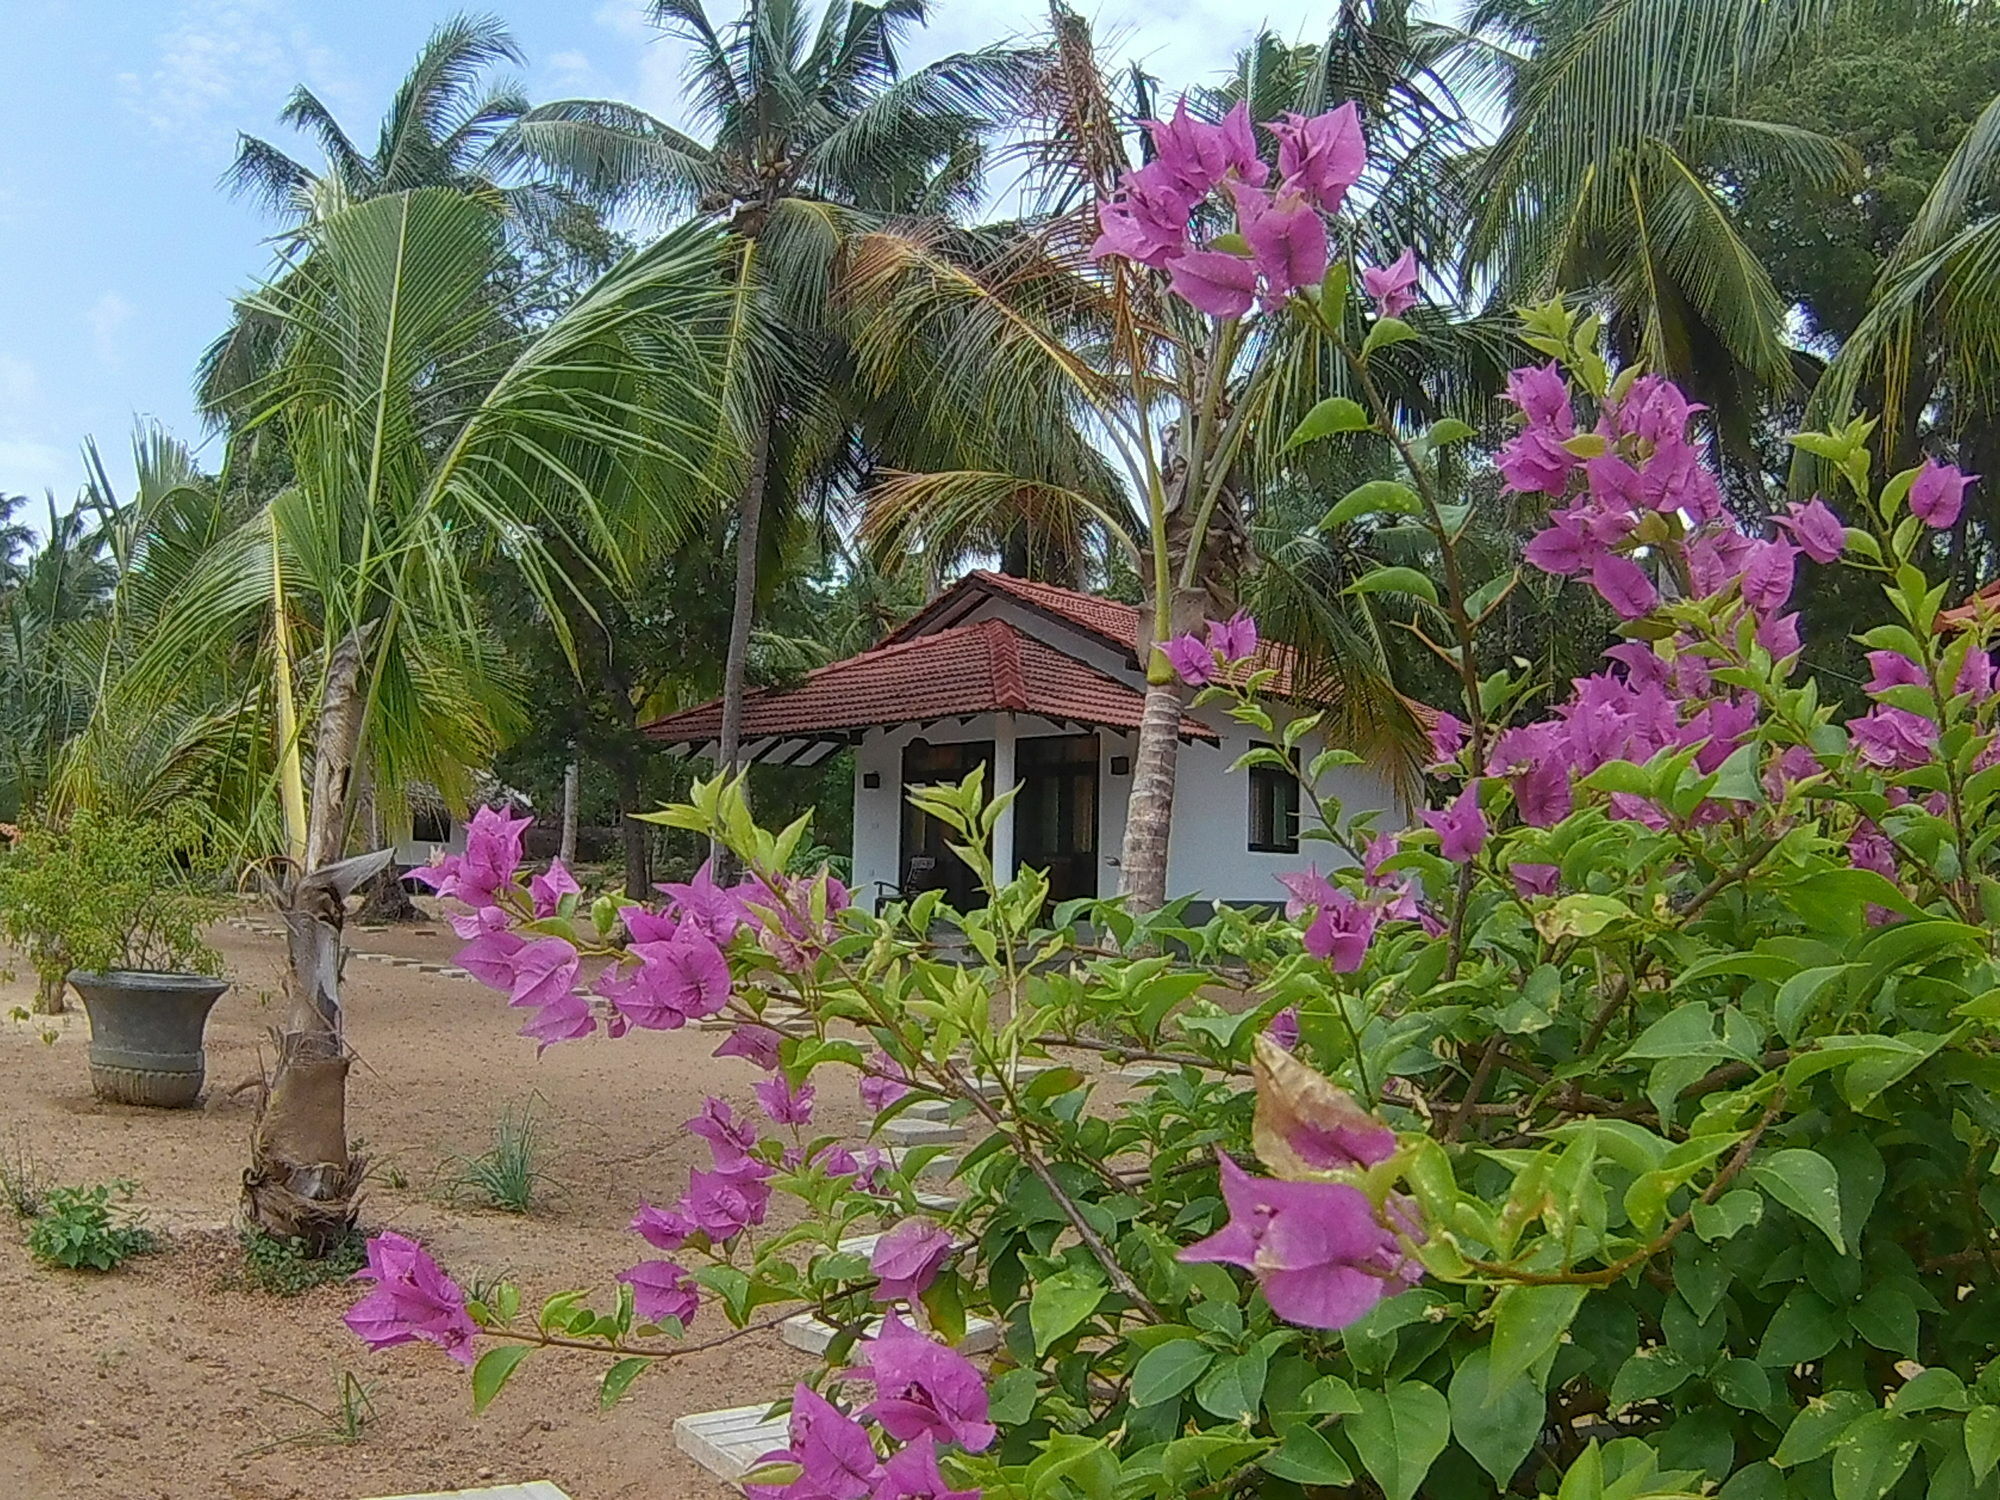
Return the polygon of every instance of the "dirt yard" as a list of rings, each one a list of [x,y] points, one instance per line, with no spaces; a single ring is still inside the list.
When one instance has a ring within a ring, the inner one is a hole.
[[[465,1371],[425,1344],[370,1355],[339,1320],[361,1289],[338,1285],[285,1301],[233,1286],[235,1206],[253,1106],[227,1090],[257,1073],[260,1044],[276,1016],[281,943],[224,927],[215,934],[234,983],[208,1026],[209,1090],[201,1109],[151,1112],[97,1103],[89,1088],[84,1017],[0,1021],[0,1150],[21,1138],[62,1184],[129,1178],[168,1249],[104,1276],[44,1271],[32,1264],[10,1214],[0,1224],[0,1497],[24,1500],[340,1500],[547,1478],[579,1500],[711,1500],[729,1493],[676,1452],[669,1429],[675,1416],[779,1395],[807,1362],[767,1332],[654,1368],[610,1414],[594,1410],[600,1360],[545,1351],[530,1360],[484,1417],[473,1417]],[[718,1035],[691,1031],[565,1044],[537,1057],[502,1000],[469,980],[350,959],[345,982],[357,1064],[350,1088],[350,1127],[377,1165],[364,1210],[365,1228],[393,1227],[422,1239],[462,1282],[503,1275],[519,1280],[530,1300],[571,1286],[608,1286],[611,1273],[651,1253],[624,1225],[641,1197],[672,1200],[706,1147],[680,1127],[713,1091],[750,1110],[755,1072],[742,1060],[711,1058]],[[485,1150],[502,1107],[530,1101],[547,1134],[549,1182],[535,1211],[521,1217],[446,1199],[454,1159]],[[330,1409],[343,1371],[369,1387],[376,1418],[353,1444],[329,1441],[332,1426],[286,1397]],[[443,926],[427,932],[352,933],[353,947],[447,963],[457,941]],[[845,1088],[822,1086],[817,1126],[861,1129],[861,1107]],[[31,983],[0,985],[0,1015],[29,1002]]]

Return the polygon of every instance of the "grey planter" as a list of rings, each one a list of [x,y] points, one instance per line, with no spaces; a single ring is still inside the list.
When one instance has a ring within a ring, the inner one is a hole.
[[[91,1022],[90,1068],[94,1093],[107,1102],[165,1108],[188,1108],[198,1102],[205,1079],[203,1035],[208,1012],[229,986],[226,981],[196,974],[125,971],[72,971],[68,980],[80,995]]]

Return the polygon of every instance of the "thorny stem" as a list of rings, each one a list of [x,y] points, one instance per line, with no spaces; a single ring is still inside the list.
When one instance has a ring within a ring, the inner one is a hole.
[[[790,1313],[786,1313],[748,1323],[741,1327],[693,1344],[683,1343],[663,1348],[629,1344],[621,1340],[588,1340],[548,1334],[540,1330],[526,1331],[505,1326],[485,1327],[480,1330],[484,1335],[542,1347],[575,1349],[593,1353],[635,1356],[664,1360],[690,1355],[726,1345],[744,1337],[780,1325]]]

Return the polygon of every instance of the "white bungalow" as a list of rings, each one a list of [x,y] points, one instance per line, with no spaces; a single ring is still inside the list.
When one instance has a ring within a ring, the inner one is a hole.
[[[996,829],[996,863],[1003,877],[1022,867],[1047,869],[1054,899],[1115,894],[1132,760],[1143,704],[1139,611],[1132,605],[1002,574],[975,571],[867,652],[816,670],[792,687],[754,691],[745,700],[743,741],[752,760],[814,765],[845,745],[856,746],[852,881],[859,901],[941,886],[958,906],[971,897],[971,872],[948,850],[942,827],[906,802],[906,786],[958,780],[981,763],[995,788],[1020,784],[1021,794]],[[1236,904],[1283,899],[1276,877],[1313,859],[1329,864],[1329,845],[1301,853],[1299,786],[1277,768],[1229,769],[1253,743],[1252,734],[1217,705],[1190,710],[1183,718],[1168,879],[1168,894]],[[719,700],[666,717],[643,730],[658,742],[712,755],[720,724]],[[1390,780],[1368,767],[1337,770],[1326,788],[1352,811],[1397,807]],[[1279,697],[1293,691],[1294,652],[1267,642],[1256,665],[1277,668]],[[1308,760],[1320,747],[1310,739],[1300,752]]]

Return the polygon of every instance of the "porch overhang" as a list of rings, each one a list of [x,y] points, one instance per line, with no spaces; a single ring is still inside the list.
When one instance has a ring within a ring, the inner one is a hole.
[[[1145,707],[1141,692],[995,618],[911,638],[894,639],[871,650],[815,670],[793,687],[759,690],[745,696],[741,735],[754,759],[810,766],[871,729],[936,723],[998,713],[1032,716],[1083,729],[1137,730]],[[648,724],[641,732],[655,742],[700,754],[717,742],[722,724],[719,698]],[[1179,730],[1183,739],[1218,742],[1216,731],[1184,713]]]

